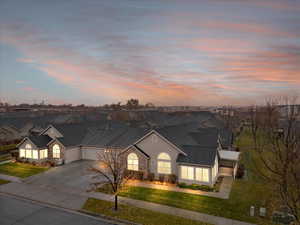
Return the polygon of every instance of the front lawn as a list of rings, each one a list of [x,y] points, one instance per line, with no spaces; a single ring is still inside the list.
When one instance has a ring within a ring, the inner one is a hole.
[[[9,181],[0,179],[0,185],[6,184],[11,182]]]
[[[16,163],[10,162],[12,163],[1,164],[0,167],[0,174],[4,174],[17,177],[24,178],[40,173],[45,171],[49,169],[48,167],[36,166],[31,164],[15,162]]]
[[[205,223],[192,220],[157,212],[136,207],[122,204],[119,204],[119,208],[117,212],[113,210],[113,206],[114,206],[112,202],[105,201],[92,198],[89,198],[83,207],[83,209],[94,213],[101,214],[106,216],[125,220],[146,225],[158,225],[156,224],[165,225],[209,225]]]
[[[247,184],[246,181],[238,180],[234,182],[231,194],[229,200],[205,196],[162,190],[139,187],[132,187],[134,186],[126,187],[120,194],[120,196],[162,204],[174,207],[195,211],[212,215],[250,222],[257,223],[259,218],[254,218],[249,216],[249,210],[251,205],[257,206],[261,206],[264,194],[264,188],[259,187],[256,185]]]

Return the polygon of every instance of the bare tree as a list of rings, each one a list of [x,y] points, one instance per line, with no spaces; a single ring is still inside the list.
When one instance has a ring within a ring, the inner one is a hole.
[[[109,148],[98,154],[98,161],[99,165],[90,169],[97,174],[93,178],[100,178],[98,182],[93,183],[94,188],[98,188],[104,185],[109,185],[115,197],[115,202],[114,209],[117,210],[118,208],[118,195],[121,189],[126,183],[131,176],[126,169],[126,163],[123,158],[121,154],[119,149]]]
[[[266,105],[251,111],[251,131],[254,144],[255,153],[252,161],[254,165],[255,172],[267,181],[274,187],[278,194],[279,199],[283,204],[287,206],[295,217],[298,223],[300,223],[300,139],[299,128],[297,125],[296,116],[296,111],[291,103],[296,102],[296,98],[284,98],[284,105],[280,104],[283,100],[273,99],[267,100]],[[278,111],[286,110],[283,118]]]

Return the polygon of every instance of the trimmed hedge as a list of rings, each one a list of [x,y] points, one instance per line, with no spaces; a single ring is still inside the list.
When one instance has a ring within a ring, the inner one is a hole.
[[[125,176],[128,177],[132,178],[130,179],[143,180],[144,174],[144,172],[142,171],[136,171],[130,170],[126,170],[125,172]]]
[[[179,182],[178,187],[183,188],[185,188],[195,190],[200,190],[208,192],[213,192],[214,190],[214,188],[206,185],[202,185],[194,184],[189,185],[183,182],[181,183],[180,184]]]

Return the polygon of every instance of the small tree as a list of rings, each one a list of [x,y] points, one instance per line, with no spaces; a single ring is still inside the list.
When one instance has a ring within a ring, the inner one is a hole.
[[[125,163],[119,149],[109,148],[111,149],[107,149],[102,152],[98,154],[98,161],[99,163],[97,167],[92,167],[91,170],[97,174],[93,177],[95,178],[104,178],[104,180],[102,179],[102,181],[93,183],[94,187],[98,188],[104,185],[109,185],[115,197],[115,202],[114,209],[117,210],[118,208],[118,196],[119,192],[131,176],[130,175],[127,171],[126,168],[126,161]]]

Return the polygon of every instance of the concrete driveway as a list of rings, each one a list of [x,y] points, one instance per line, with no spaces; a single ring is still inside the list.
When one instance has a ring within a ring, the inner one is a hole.
[[[67,190],[67,189],[86,192],[86,190],[90,189],[91,182],[96,182],[91,178],[94,176],[92,172],[87,170],[92,167],[96,167],[97,163],[96,161],[81,160],[81,161],[72,162],[72,163],[52,168],[46,172],[26,179],[24,181],[25,183],[55,189]]]

